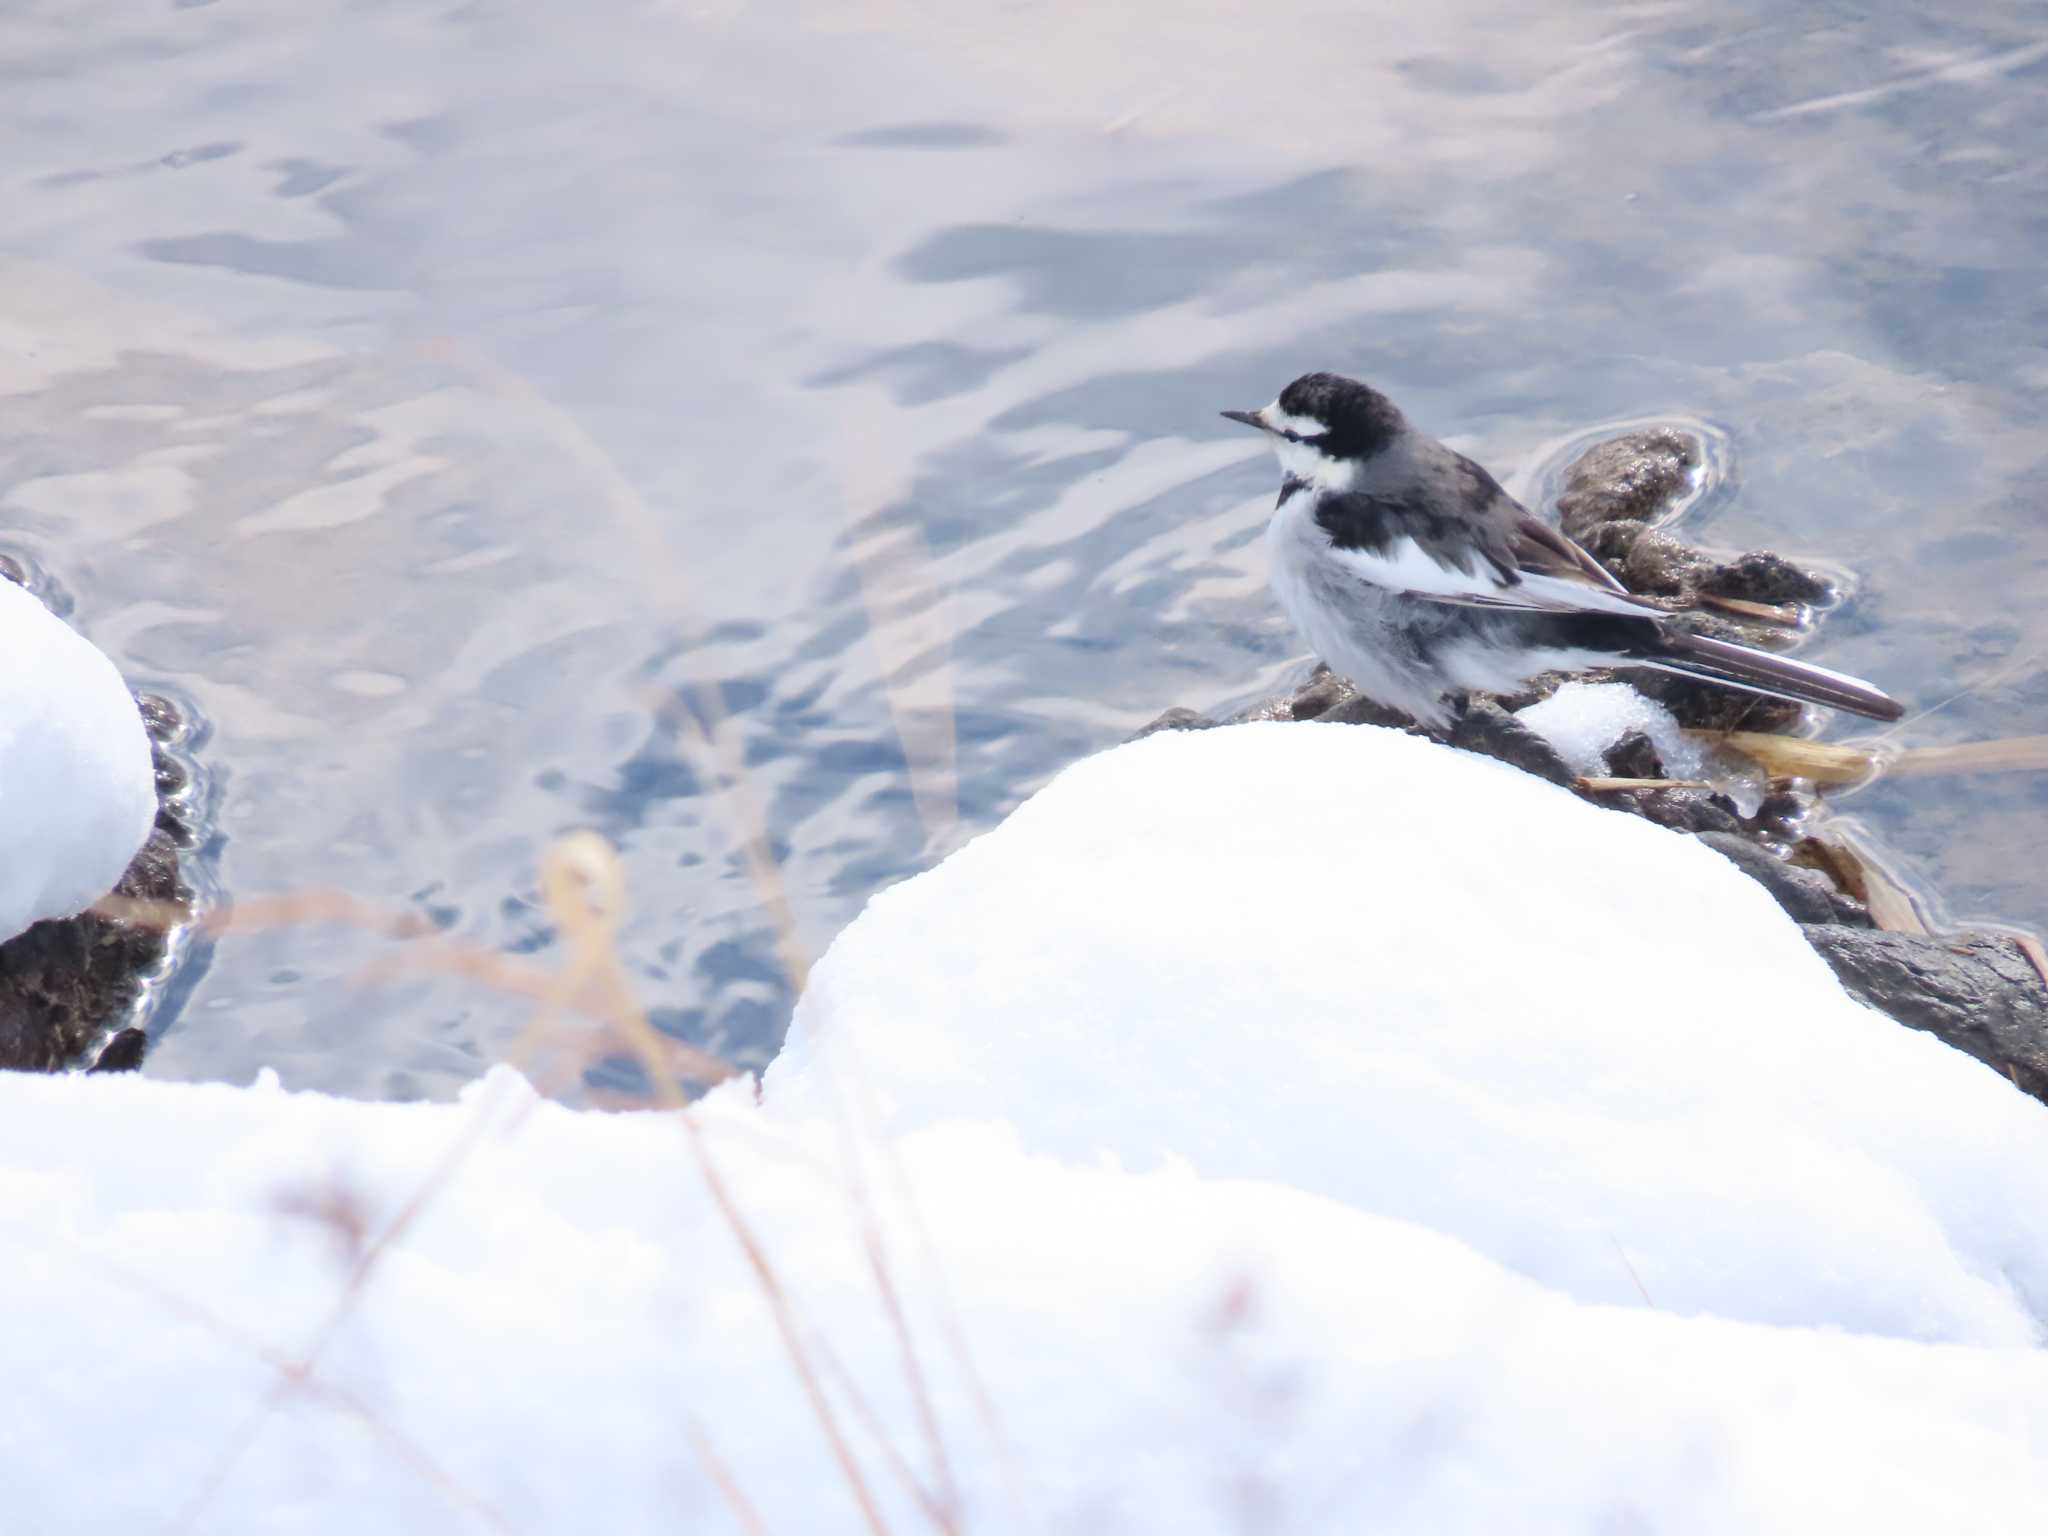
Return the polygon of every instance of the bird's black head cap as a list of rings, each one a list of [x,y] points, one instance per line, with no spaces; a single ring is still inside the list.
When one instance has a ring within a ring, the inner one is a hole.
[[[1366,384],[1328,372],[1315,372],[1298,377],[1282,391],[1277,404],[1291,416],[1312,418],[1324,424],[1327,432],[1313,440],[1317,448],[1332,458],[1369,459],[1384,450],[1403,429],[1405,419],[1391,400]]]

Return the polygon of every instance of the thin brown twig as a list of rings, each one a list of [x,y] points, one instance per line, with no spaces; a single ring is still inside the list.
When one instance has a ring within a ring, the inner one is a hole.
[[[394,1220],[370,1243],[351,1270],[331,1310],[309,1345],[295,1358],[286,1377],[275,1384],[226,1443],[171,1529],[177,1532],[191,1528],[260,1432],[265,1422],[297,1384],[310,1377],[336,1333],[355,1308],[383,1256],[451,1180],[480,1139],[503,1093],[503,1078],[488,1079],[476,1107]]]
[[[1702,594],[1696,599],[1699,604],[1733,614],[1783,627],[1796,628],[1802,626],[1806,613],[1796,604],[1774,604],[1713,594]]]
[[[695,709],[679,689],[658,701],[655,707],[663,718],[684,717],[716,769],[704,778],[714,800],[722,803],[736,832],[744,866],[773,928],[782,965],[794,993],[804,992],[810,970],[786,886],[773,853],[764,812],[752,794],[742,758],[723,740],[729,717],[715,682],[694,687]],[[433,343],[428,350],[529,409],[548,434],[599,481],[615,511],[634,528],[651,557],[645,568],[663,570],[662,601],[670,607],[683,586],[681,565],[669,545],[665,522],[655,517],[636,488],[589,433],[527,381],[450,340]],[[757,1256],[689,1115],[682,1117],[711,1187],[752,1258]],[[1000,1448],[1002,1441],[993,1410],[967,1355],[957,1319],[949,1316],[949,1335]],[[619,1028],[645,1049],[653,1035],[627,989],[617,993]],[[928,1232],[908,1199],[908,1184],[890,1146],[886,1150],[928,1258],[934,1264]],[[950,784],[944,798],[918,795],[930,832],[952,807]],[[915,1359],[892,1285],[884,1284],[884,1296],[903,1347]],[[945,713],[944,772],[955,774],[950,702]],[[804,1376],[799,1344],[793,1332],[784,1335]],[[886,1273],[887,1259],[876,1244],[869,1255]],[[921,1371],[912,1372],[912,1389],[924,1397]],[[662,1082],[656,1086],[665,1101],[673,1097],[672,1085]],[[655,1062],[643,1058],[651,1077],[660,1077]],[[943,1459],[942,1442],[933,1439],[937,1457]],[[828,1417],[824,1424],[829,1438],[835,1431]],[[775,1297],[772,1273],[763,1271]],[[894,668],[884,685],[901,677]],[[892,713],[901,701],[891,692]],[[864,1188],[856,1188],[856,1199],[865,1200]]]
[[[745,1494],[722,1457],[718,1454],[702,1424],[694,1414],[687,1414],[684,1423],[685,1433],[701,1463],[746,1536],[769,1536],[768,1528],[755,1507]]]
[[[1955,703],[1997,686],[2036,662],[2040,654],[2040,648],[2036,647],[2020,654],[1981,679],[1908,716],[1887,729],[1883,737],[1889,738],[1948,708]]]
[[[877,1129],[872,1139],[891,1178],[897,1200],[915,1237],[946,1340],[1003,1470],[1013,1504],[1026,1508],[1023,1479],[992,1397],[976,1365],[931,1236],[895,1142]],[[842,1028],[832,1039],[832,1054],[819,1062],[831,1091],[837,1119],[847,1130],[853,1192],[865,1211],[869,1199],[859,1160],[860,1138],[854,1134],[855,1118],[838,1079],[836,1065],[842,1062],[859,1096],[869,1125],[879,1126],[878,1099],[854,1038]],[[910,1374],[911,1389],[920,1395],[920,1410],[938,1457],[944,1451],[920,1370]],[[900,1346],[911,1352],[907,1323],[897,1314]]]
[[[856,1153],[847,1159],[851,1193],[860,1218],[863,1246],[894,1336],[941,1486],[940,1509],[958,1509],[958,1498],[945,1445],[909,1325],[902,1308]],[[741,824],[740,849],[755,890],[770,915],[783,968],[799,994],[808,983],[808,961],[802,950],[786,887],[770,848],[765,818],[738,771],[727,771],[720,779]],[[679,696],[671,694],[657,706],[666,718],[687,721],[713,756],[724,757],[716,730]],[[614,994],[620,1022],[639,1016],[638,1004],[622,988]],[[725,716],[713,689],[699,689],[695,697]],[[691,1126],[692,1140],[712,1182],[707,1155]],[[853,1134],[852,1122],[842,1101],[839,1119],[849,1137]],[[828,1439],[840,1440],[836,1424],[827,1423]],[[813,1393],[814,1405],[825,1413],[823,1394]],[[793,1351],[800,1347],[793,1331],[785,1336]],[[957,1528],[948,1517],[940,1528],[949,1532]],[[864,1486],[855,1491],[866,1507]],[[813,1382],[805,1379],[806,1392],[813,1392]],[[851,1467],[850,1458],[842,1458],[842,1469]],[[722,1186],[712,1183],[715,1196]]]
[[[143,1272],[59,1235],[33,1229],[10,1218],[0,1217],[0,1226],[19,1244],[38,1248],[97,1275],[104,1284],[144,1296],[163,1309],[199,1327],[264,1364],[296,1390],[354,1417],[430,1485],[498,1530],[509,1533],[516,1530],[508,1518],[482,1496],[459,1482],[420,1448],[387,1423],[359,1397],[338,1384],[303,1375],[283,1353],[189,1297],[165,1288]]]
[[[1656,1307],[1633,1264],[1619,1240],[1610,1233],[1610,1241],[1643,1302],[1646,1306],[1655,1311]]]
[[[849,1403],[858,1422],[878,1450],[889,1469],[913,1500],[922,1508],[928,1520],[942,1532],[958,1532],[957,1504],[942,1501],[957,1497],[949,1493],[943,1495],[925,1487],[887,1433],[877,1413],[854,1377],[827,1342],[821,1340],[817,1346],[818,1355],[825,1369]]]
[[[659,1044],[653,1028],[617,971],[612,931],[623,911],[623,881],[614,852],[595,834],[578,834],[554,844],[543,867],[542,889],[565,936],[583,951],[590,965],[609,974],[618,1028],[639,1049],[658,1098],[674,1116],[722,1219],[734,1235],[765,1299],[794,1371],[831,1452],[872,1536],[887,1536],[888,1525],[845,1436],[797,1326],[793,1304],[757,1234],[745,1218],[712,1155],[706,1137],[676,1086],[659,1073]]]
[[[1709,781],[1683,779],[1582,776],[1575,779],[1573,787],[1582,791],[1598,793],[1627,790],[1676,789],[1710,789],[1714,787]]]
[[[2044,987],[2048,987],[2048,949],[2044,949],[2040,940],[2030,933],[2016,932],[2012,936],[2016,945],[2027,959],[2043,983]]]
[[[601,1020],[612,1016],[601,1000],[586,996],[588,977],[572,968],[569,974],[554,973],[494,951],[447,938],[416,914],[394,913],[334,890],[311,890],[224,907],[207,914],[194,926],[211,936],[246,929],[325,922],[359,928],[408,942],[407,951],[379,956],[364,966],[356,979],[366,985],[382,984],[413,970],[440,973],[482,983],[499,992],[533,1001],[538,1010],[504,1054],[505,1060],[522,1061],[562,1010],[579,1012]],[[105,917],[144,926],[171,927],[189,920],[191,914],[179,904],[113,896],[97,902],[92,910]],[[682,1077],[708,1085],[738,1074],[737,1066],[683,1040],[670,1040],[669,1050]]]

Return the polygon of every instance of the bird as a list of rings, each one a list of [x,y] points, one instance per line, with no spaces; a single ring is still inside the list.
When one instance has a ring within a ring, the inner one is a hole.
[[[1372,701],[1405,714],[1427,729],[1448,730],[1470,691],[1510,694],[1541,672],[1646,666],[1786,700],[1830,706],[1885,722],[1902,718],[1903,706],[1868,682],[1797,660],[1686,630],[1670,609],[1632,593],[1581,546],[1514,500],[1485,468],[1412,426],[1385,393],[1345,376],[1319,371],[1296,378],[1266,407],[1220,413],[1268,435],[1284,476],[1266,536],[1273,588],[1295,627],[1323,661]]]

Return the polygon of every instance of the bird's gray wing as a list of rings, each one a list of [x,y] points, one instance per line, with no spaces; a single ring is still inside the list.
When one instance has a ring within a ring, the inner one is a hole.
[[[1334,557],[1374,585],[1416,598],[1453,605],[1557,613],[1616,613],[1634,617],[1663,616],[1666,610],[1631,593],[1575,541],[1529,514],[1483,467],[1441,445],[1431,443],[1432,452],[1418,453],[1411,478],[1404,484],[1323,496],[1315,517],[1331,537]]]

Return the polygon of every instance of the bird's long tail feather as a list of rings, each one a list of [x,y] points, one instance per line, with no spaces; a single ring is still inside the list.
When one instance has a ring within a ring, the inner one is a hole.
[[[1904,706],[1867,682],[1805,662],[1705,636],[1669,631],[1660,634],[1657,644],[1640,657],[1641,664],[1776,697],[1837,708],[1884,722],[1902,718]]]

